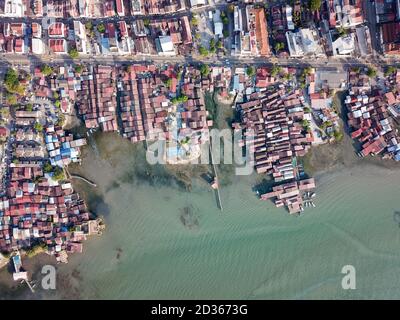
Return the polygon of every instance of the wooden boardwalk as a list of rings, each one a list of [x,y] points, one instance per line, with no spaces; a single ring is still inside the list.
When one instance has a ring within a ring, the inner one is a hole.
[[[211,136],[210,138],[209,149],[211,161],[212,167],[213,165],[214,176],[217,183],[217,188],[215,189],[217,204],[220,210],[223,211],[222,201],[220,193],[220,188],[218,174],[216,165],[214,161],[214,157],[212,151],[212,145]]]

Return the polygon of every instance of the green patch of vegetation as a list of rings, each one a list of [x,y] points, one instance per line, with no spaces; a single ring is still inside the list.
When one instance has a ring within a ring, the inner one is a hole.
[[[279,42],[275,44],[275,51],[278,52],[284,49],[285,47],[284,43],[283,42]]]
[[[85,27],[88,31],[92,31],[93,29],[93,25],[91,21],[89,21],[85,23]]]
[[[145,27],[149,27],[150,23],[150,19],[148,18],[146,18],[143,20],[144,24]]]
[[[282,70],[282,68],[280,66],[274,65],[271,70],[271,76],[276,77]]]
[[[59,114],[58,117],[57,123],[56,123],[57,125],[62,127],[63,126],[65,122],[65,118],[64,114]]]
[[[60,108],[61,104],[61,101],[60,100],[56,100],[54,104],[57,108]]]
[[[377,75],[377,70],[372,67],[369,67],[366,73],[368,77],[373,78],[375,78]]]
[[[206,64],[202,64],[200,68],[200,72],[203,78],[204,76],[204,78],[208,77],[209,73],[210,73],[210,69],[208,65]]]
[[[65,177],[63,169],[57,166],[57,168],[56,166],[53,172],[54,173],[53,178],[58,181],[66,179],[65,178]]]
[[[4,79],[4,83],[7,91],[10,93],[19,94],[19,95],[23,95],[25,91],[25,86],[20,83],[19,75],[17,71],[13,68],[9,68],[6,72]]]
[[[80,72],[81,74],[83,70],[83,66],[78,64],[74,66],[74,68],[75,72],[80,74]]]
[[[391,75],[397,72],[397,68],[393,66],[388,66],[386,69],[384,74],[386,77]]]
[[[52,74],[53,74],[54,70],[48,65],[44,64],[46,65],[42,65],[40,69],[42,73],[44,76],[48,76]]]
[[[216,43],[214,38],[212,38],[211,40],[210,38],[209,47],[209,52],[213,54],[216,52]]]
[[[73,59],[75,59],[79,57],[79,53],[77,49],[75,48],[71,48],[68,52],[69,56]]]
[[[171,100],[171,103],[176,104],[183,103],[187,101],[188,99],[189,98],[185,95],[181,95],[177,97],[176,97]]]
[[[229,20],[225,11],[221,11],[220,17],[221,17],[222,22],[224,25],[228,25],[229,24]]]
[[[52,165],[48,162],[44,164],[43,169],[43,170],[45,173],[49,173],[53,171],[53,169]]]
[[[340,131],[342,130],[339,130],[335,129],[333,133],[333,135],[336,141],[338,142],[342,141],[344,136],[343,134],[344,133]]]
[[[194,14],[193,13],[191,21],[191,25],[194,27],[197,27],[199,22],[198,23],[198,19],[196,15]]]
[[[38,132],[42,132],[43,130],[43,125],[38,122],[36,122],[34,126],[35,130]]]
[[[47,251],[47,245],[45,243],[41,243],[36,245],[35,245],[27,250],[25,252],[27,256],[27,257],[31,258],[36,255],[45,251],[46,249]]]
[[[322,4],[321,1],[322,0],[310,0],[309,3],[309,9],[312,11],[316,11],[320,9]]]
[[[166,87],[170,88],[172,84],[172,80],[173,79],[169,78],[165,80],[164,83]]]
[[[98,24],[97,27],[98,32],[103,33],[104,33],[106,29],[105,30],[105,26],[102,22],[101,24]],[[146,25],[146,21],[144,21],[145,27]]]
[[[17,102],[17,97],[16,95],[11,93],[7,93],[6,96],[6,101],[8,105],[15,105]]]
[[[207,56],[209,53],[209,52],[205,47],[201,46],[199,46],[198,51],[199,49],[199,53],[203,56]]]
[[[256,70],[254,66],[249,66],[248,68],[247,66],[246,73],[249,77],[253,77],[256,73]]]
[[[344,29],[346,28],[341,27],[337,29],[338,32],[341,37],[343,37],[347,35],[348,34],[348,30]]]

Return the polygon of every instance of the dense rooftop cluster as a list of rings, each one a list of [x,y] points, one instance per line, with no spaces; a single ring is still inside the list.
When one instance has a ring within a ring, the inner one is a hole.
[[[351,136],[359,142],[361,146],[360,156],[376,155],[380,154],[385,158],[391,158],[400,161],[400,136],[397,129],[398,122],[398,106],[397,99],[392,90],[386,93],[378,87],[365,86],[363,80],[366,75],[360,74],[355,70],[350,72],[350,81],[355,85],[350,87],[349,95],[346,98],[345,102],[348,112],[348,124],[352,131]],[[396,79],[399,71],[395,71]]]
[[[227,3],[217,8],[205,0],[105,0],[71,0],[67,1],[49,0],[2,0],[0,4],[0,16],[11,18],[0,24],[0,52],[26,54],[69,54],[75,59],[79,54],[86,55],[185,55],[196,52],[202,55],[228,53],[237,56],[259,56],[268,57],[274,54],[280,57],[344,57],[348,56],[367,57],[375,51],[391,55],[400,53],[400,13],[399,2],[394,0],[377,0],[373,4],[368,1],[354,0],[291,1],[290,3],[266,3],[262,1],[243,1],[244,3]],[[41,19],[44,15],[49,18],[57,18],[57,21]],[[105,18],[97,22],[96,18]],[[22,20],[27,16],[30,20]]]

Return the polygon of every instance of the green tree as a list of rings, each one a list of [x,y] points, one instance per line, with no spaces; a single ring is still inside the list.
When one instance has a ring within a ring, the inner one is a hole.
[[[275,44],[275,51],[278,52],[284,49],[285,47],[284,43],[283,42],[279,42]]]
[[[53,172],[54,173],[53,178],[58,181],[66,179],[65,178],[65,177],[63,169],[57,166],[57,168],[56,166]]]
[[[246,73],[249,77],[253,77],[256,73],[256,70],[254,66],[249,66],[248,68],[247,66]]]
[[[61,104],[60,100],[56,100],[54,104],[57,108],[60,108]]]
[[[208,76],[210,72],[209,66],[205,64],[202,64],[200,68],[200,70],[202,77],[206,77],[204,78],[208,77]]]
[[[276,77],[282,70],[282,68],[280,66],[274,65],[271,70],[271,76]]]
[[[48,162],[46,162],[43,167],[43,170],[45,173],[49,173],[53,171],[53,169],[52,165]]]
[[[375,78],[377,74],[377,70],[371,67],[369,67],[366,73],[368,77],[373,78]]]
[[[197,27],[198,25],[198,20],[196,16],[194,15],[193,14],[191,21],[191,23],[193,27]]]
[[[205,48],[203,46],[199,46],[198,51],[199,49],[199,53],[203,56],[207,56],[209,53],[209,51]]]
[[[80,74],[80,72],[81,74],[83,70],[83,66],[78,64],[74,66],[74,68],[75,72]]]
[[[176,104],[183,103],[187,101],[188,99],[189,98],[185,95],[181,95],[177,97],[176,97],[171,100],[171,103]]]
[[[25,108],[27,112],[28,111],[32,111],[33,109],[33,105],[31,104],[27,104]]]
[[[338,32],[341,37],[346,36],[348,34],[347,30],[342,27],[341,27],[337,29]]]
[[[105,30],[105,26],[102,22],[101,24],[98,24],[97,27],[98,32],[103,33],[104,33],[106,29]]]
[[[164,83],[166,87],[170,88],[172,84],[172,80],[173,79],[169,78],[165,80]]]
[[[7,93],[6,96],[6,101],[8,105],[15,105],[17,102],[17,97],[16,95],[11,93]]]
[[[321,7],[321,0],[310,0],[309,3],[309,7],[311,11],[316,11],[320,9]]]
[[[42,73],[44,76],[48,76],[52,74],[54,72],[53,70],[50,66],[45,64],[46,65],[42,65],[40,69]]]
[[[388,76],[397,72],[397,68],[393,66],[388,66],[385,71],[385,76]]]
[[[85,23],[86,30],[87,29],[90,33],[93,29],[93,25],[91,21],[89,21]]]
[[[43,130],[43,125],[38,122],[36,122],[34,126],[35,130],[38,132],[42,132]]]
[[[143,21],[145,27],[149,27],[150,26],[150,22],[151,22],[149,18],[145,18]]]
[[[59,93],[56,91],[53,92],[53,97],[55,100],[59,99]]]
[[[343,134],[342,132],[336,129],[335,129],[333,134],[336,141],[338,142],[342,140],[344,135]]]
[[[25,88],[22,84],[21,86],[18,73],[14,68],[9,68],[6,72],[5,74],[4,81],[5,86],[7,91],[11,93],[15,93],[20,95],[24,95]]]
[[[79,53],[77,49],[75,48],[71,48],[68,52],[69,56],[73,59],[75,59],[79,57]]]

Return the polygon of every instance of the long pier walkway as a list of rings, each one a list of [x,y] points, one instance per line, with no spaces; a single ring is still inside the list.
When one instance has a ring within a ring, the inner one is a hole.
[[[64,168],[65,173],[67,178],[70,179],[79,179],[83,181],[84,181],[90,185],[94,187],[97,187],[97,184],[90,180],[82,176],[75,174],[70,174],[67,168]]]
[[[220,188],[218,174],[216,164],[215,165],[212,149],[213,149],[212,146],[211,136],[210,138],[209,149],[211,161],[212,167],[213,165],[213,171],[215,179],[217,183],[217,188],[214,189],[216,193],[217,204],[221,211],[223,211],[222,200],[221,201]]]

